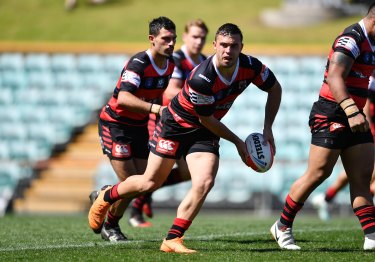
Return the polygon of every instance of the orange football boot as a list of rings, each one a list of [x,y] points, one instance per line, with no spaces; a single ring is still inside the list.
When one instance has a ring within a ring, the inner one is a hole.
[[[164,239],[162,244],[160,248],[161,251],[166,252],[184,253],[186,254],[195,253],[198,251],[190,249],[189,249],[183,245],[183,237],[179,238],[176,238],[169,240]]]
[[[101,231],[107,212],[111,204],[107,202],[104,200],[104,196],[105,192],[106,192],[112,188],[112,186],[107,186],[102,189],[99,194],[95,201],[93,203],[89,211],[88,217],[88,221],[91,229],[98,235]]]

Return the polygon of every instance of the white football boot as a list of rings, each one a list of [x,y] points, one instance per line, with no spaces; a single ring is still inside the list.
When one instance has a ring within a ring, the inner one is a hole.
[[[279,221],[276,221],[271,228],[270,231],[273,237],[276,241],[280,247],[280,248],[290,250],[298,250],[302,249],[299,246],[295,245],[295,242],[292,231],[292,228],[284,226],[283,224],[280,228],[279,225]]]
[[[375,250],[375,233],[373,233],[365,235],[365,239],[363,248],[365,249],[363,250]]]
[[[325,199],[325,195],[323,194],[318,194],[312,198],[312,203],[314,208],[318,211],[318,215],[321,220],[324,221],[328,221],[330,220],[329,205],[326,201]]]

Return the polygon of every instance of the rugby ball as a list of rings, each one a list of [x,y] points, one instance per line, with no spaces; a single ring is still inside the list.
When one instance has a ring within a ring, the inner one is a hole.
[[[262,134],[258,133],[252,133],[246,138],[245,142],[246,146],[249,156],[247,160],[247,165],[251,167],[254,171],[262,173],[268,171],[271,167],[273,163],[274,155],[273,149],[269,142],[265,145],[263,143],[264,139]]]

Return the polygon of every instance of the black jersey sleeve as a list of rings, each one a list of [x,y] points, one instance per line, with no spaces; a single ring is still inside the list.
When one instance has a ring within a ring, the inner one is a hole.
[[[144,72],[144,68],[146,61],[142,61],[141,59],[137,58],[132,58],[129,62],[124,68],[122,72],[120,87],[120,91],[127,91],[133,93],[135,93],[140,85],[142,76]]]
[[[213,114],[215,110],[215,98],[212,89],[212,84],[210,83],[215,80],[210,79],[206,76],[198,72],[194,72],[190,79],[187,80],[187,86],[189,94],[189,99],[193,106],[197,114],[204,116],[209,116]]]
[[[356,24],[345,29],[343,33],[335,39],[334,43],[332,47],[333,51],[336,52],[340,52],[355,59],[360,55],[360,49],[361,43],[364,39],[364,36],[362,30],[359,25],[360,24]]]
[[[255,77],[253,83],[259,88],[264,91],[268,90],[275,85],[276,79],[276,78],[273,72],[265,65],[259,60],[255,57],[251,57],[251,62],[255,72]]]

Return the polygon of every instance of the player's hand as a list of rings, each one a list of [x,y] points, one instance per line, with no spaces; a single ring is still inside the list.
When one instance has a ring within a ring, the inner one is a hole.
[[[248,165],[247,160],[250,157],[248,152],[247,151],[246,147],[245,142],[239,139],[235,144],[238,152],[240,156],[242,161],[247,165]]]
[[[369,129],[369,124],[365,117],[362,113],[361,113],[349,118],[348,117],[348,121],[352,132],[367,132]]]
[[[264,146],[267,140],[268,141],[272,147],[274,155],[276,155],[276,148],[274,140],[273,133],[271,128],[264,128],[263,130]]]

